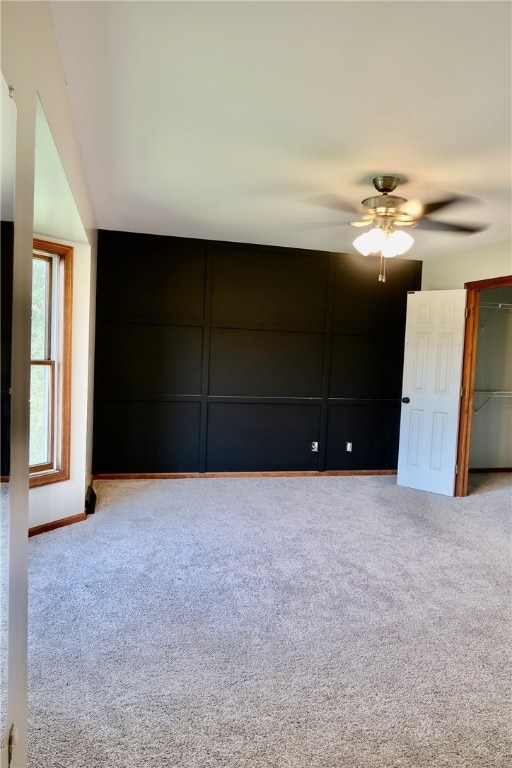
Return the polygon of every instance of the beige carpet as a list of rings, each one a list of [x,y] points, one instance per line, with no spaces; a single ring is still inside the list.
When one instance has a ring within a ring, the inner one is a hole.
[[[511,657],[510,550],[511,476],[475,475],[472,496],[453,499],[397,487],[395,477],[343,477],[97,482],[98,510],[86,522],[30,539],[29,768],[444,768],[504,768],[511,765]]]

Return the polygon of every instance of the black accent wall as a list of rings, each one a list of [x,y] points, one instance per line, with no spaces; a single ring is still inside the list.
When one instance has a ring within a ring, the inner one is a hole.
[[[0,233],[1,279],[1,377],[1,427],[0,450],[0,475],[4,477],[8,476],[10,471],[10,396],[9,392],[11,379],[12,329],[13,270],[13,250],[14,228],[13,222],[6,222],[2,221]]]
[[[102,473],[380,469],[396,469],[407,290],[420,290],[421,262],[407,260],[389,260],[385,285],[378,282],[378,258],[107,231],[99,231],[98,254],[94,445],[93,472]],[[310,451],[313,441],[320,443],[318,453]],[[353,452],[345,451],[346,441],[353,443]]]

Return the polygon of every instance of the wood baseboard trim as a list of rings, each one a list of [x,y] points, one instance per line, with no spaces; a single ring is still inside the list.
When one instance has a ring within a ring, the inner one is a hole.
[[[9,483],[10,479],[10,477],[8,476],[0,476],[0,483]]]
[[[44,533],[79,522],[87,519],[87,515],[84,511],[84,513],[68,517],[30,528],[27,535],[30,537]]]
[[[132,480],[165,479],[237,478],[288,477],[305,477],[371,475],[396,475],[396,470],[327,470],[322,472],[316,471],[273,471],[251,472],[216,472],[194,473],[103,473],[93,475],[93,480]]]

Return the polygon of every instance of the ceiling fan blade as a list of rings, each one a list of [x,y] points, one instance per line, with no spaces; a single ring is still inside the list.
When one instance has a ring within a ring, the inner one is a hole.
[[[422,215],[427,216],[431,214],[456,203],[467,201],[471,199],[469,196],[459,195],[452,195],[452,196],[445,198],[441,200],[423,204],[422,207],[423,208]]]
[[[400,212],[408,215],[414,220],[418,220],[424,213],[424,206],[418,199],[412,199],[408,200],[399,207]]]
[[[476,225],[456,224],[447,222],[437,221],[425,218],[423,218],[418,223],[418,228],[428,230],[435,231],[456,232],[454,233],[469,234],[477,233],[486,230],[488,225]]]
[[[363,227],[368,226],[372,223],[372,219],[370,218],[365,218],[367,219],[356,220],[358,221],[353,221],[347,222],[351,225],[349,226],[358,227]]]
[[[333,194],[324,194],[303,199],[306,203],[338,211],[358,214],[360,213],[360,208],[353,205]]]

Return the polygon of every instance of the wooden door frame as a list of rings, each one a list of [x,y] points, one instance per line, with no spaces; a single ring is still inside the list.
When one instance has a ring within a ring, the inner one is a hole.
[[[478,334],[478,325],[481,290],[506,286],[512,286],[512,275],[511,275],[464,283],[464,287],[467,291],[467,312],[463,358],[462,391],[459,420],[459,424],[457,458],[458,472],[455,485],[455,496],[466,496],[468,492],[468,486],[473,407],[476,358]]]

